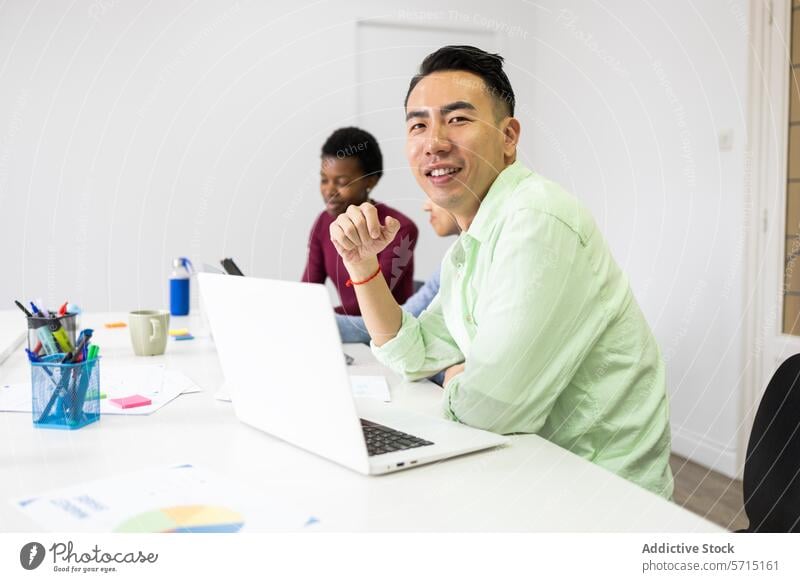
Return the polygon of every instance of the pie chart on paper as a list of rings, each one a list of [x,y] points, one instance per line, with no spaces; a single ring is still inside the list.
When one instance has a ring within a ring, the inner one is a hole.
[[[225,507],[208,505],[188,505],[163,508],[141,513],[125,521],[113,530],[117,533],[237,533],[244,525],[244,519],[242,515]]]

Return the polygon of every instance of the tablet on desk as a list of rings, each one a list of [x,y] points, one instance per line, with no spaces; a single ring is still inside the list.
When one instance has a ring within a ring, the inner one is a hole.
[[[244,274],[238,267],[235,263],[232,258],[224,258],[220,262],[225,272],[229,275],[244,276]]]

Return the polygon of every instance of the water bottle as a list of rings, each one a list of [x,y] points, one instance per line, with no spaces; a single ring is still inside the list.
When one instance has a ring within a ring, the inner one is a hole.
[[[172,316],[185,316],[189,314],[190,306],[190,280],[193,270],[192,265],[189,259],[185,257],[180,257],[173,260],[173,268],[170,278],[170,311]]]

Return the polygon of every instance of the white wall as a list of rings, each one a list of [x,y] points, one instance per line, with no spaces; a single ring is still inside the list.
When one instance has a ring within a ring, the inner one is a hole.
[[[333,128],[358,122],[357,51],[356,19],[377,18],[411,24],[493,32],[508,63],[524,132],[520,157],[530,167],[565,184],[590,207],[632,283],[667,360],[675,450],[728,473],[734,472],[742,324],[743,161],[746,48],[745,0],[692,2],[507,2],[490,11],[484,2],[387,2],[134,2],[110,0],[32,3],[11,0],[0,10],[0,245],[7,250],[0,278],[0,301],[9,307],[12,297],[41,297],[52,306],[67,297],[92,310],[121,310],[165,304],[170,258],[185,254],[200,262],[234,255],[244,270],[255,275],[297,279],[303,266],[307,233],[320,207],[317,179],[319,146]],[[431,272],[442,249],[431,239],[419,243],[417,278]],[[393,191],[388,179],[375,194],[387,203],[423,194]],[[732,151],[719,152],[718,132],[728,127],[735,133]],[[383,148],[402,148],[402,140],[387,140]],[[426,229],[421,211],[413,217]]]
[[[535,169],[564,183],[590,207],[629,278],[658,339],[667,363],[674,450],[730,474],[735,474],[743,326],[743,243],[748,218],[744,210],[744,160],[747,46],[745,1],[653,2],[620,2],[540,2],[529,52],[532,58],[519,60],[514,79],[529,78],[531,87],[519,114],[532,139],[526,154]],[[733,130],[734,139],[731,151],[719,151],[718,133],[726,129]]]

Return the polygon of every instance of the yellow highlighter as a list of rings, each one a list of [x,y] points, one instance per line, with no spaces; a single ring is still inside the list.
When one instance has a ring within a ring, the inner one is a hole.
[[[61,324],[58,319],[51,319],[48,323],[48,327],[62,352],[64,353],[71,352],[74,348],[64,328]]]

